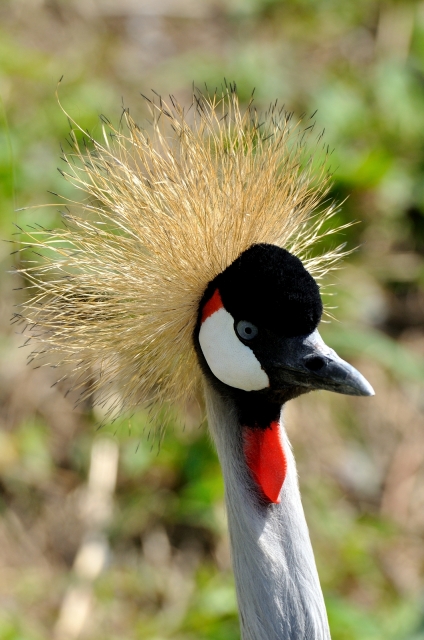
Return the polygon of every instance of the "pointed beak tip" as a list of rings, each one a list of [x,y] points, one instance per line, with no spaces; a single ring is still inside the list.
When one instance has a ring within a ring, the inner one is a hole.
[[[370,397],[375,396],[375,392],[374,389],[368,381],[366,381],[367,384],[362,394],[363,396],[367,396]]]
[[[351,374],[349,382],[349,386],[354,390],[353,394],[358,396],[367,397],[375,396],[375,392],[372,386],[364,376],[358,371],[349,365],[350,370]]]
[[[375,392],[372,386],[364,376],[357,371],[353,370],[354,374],[353,379],[351,383],[352,387],[355,391],[354,395],[360,396],[367,397],[375,396]]]

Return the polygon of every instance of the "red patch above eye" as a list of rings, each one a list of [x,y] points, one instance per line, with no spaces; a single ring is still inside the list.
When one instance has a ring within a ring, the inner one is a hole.
[[[219,290],[217,288],[212,296],[204,306],[202,310],[201,322],[203,323],[210,316],[221,308],[223,308],[223,305]]]
[[[287,462],[280,436],[280,427],[279,422],[273,421],[269,428],[264,429],[254,428],[246,428],[244,432],[244,451],[246,462],[251,472],[254,479],[258,484],[267,500],[273,503],[280,503],[279,495],[286,476],[287,468]]]

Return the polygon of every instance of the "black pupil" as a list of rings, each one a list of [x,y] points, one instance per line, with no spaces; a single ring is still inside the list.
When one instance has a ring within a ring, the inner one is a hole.
[[[245,333],[249,335],[250,334],[252,333],[252,328],[247,326],[246,328],[245,326]]]

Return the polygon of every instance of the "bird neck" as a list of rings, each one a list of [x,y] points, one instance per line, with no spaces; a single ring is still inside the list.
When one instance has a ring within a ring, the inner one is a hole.
[[[240,615],[242,640],[331,640],[325,607],[300,496],[295,461],[280,415],[278,422],[278,432],[286,464],[284,479],[279,496],[279,502],[266,500],[246,458],[245,426],[240,419],[240,408],[234,399],[223,396],[207,383],[206,397],[209,425],[218,453],[224,477],[226,502],[233,564]]]

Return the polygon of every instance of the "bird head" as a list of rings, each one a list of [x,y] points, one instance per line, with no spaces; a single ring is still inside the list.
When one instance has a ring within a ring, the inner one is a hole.
[[[372,387],[361,374],[324,343],[317,329],[323,310],[318,284],[303,265],[300,259],[278,246],[263,243],[253,245],[242,253],[235,261],[208,284],[199,306],[198,320],[194,335],[197,354],[205,376],[214,384],[232,390],[236,395],[245,392],[259,394],[271,402],[279,404],[314,389],[324,389],[348,395],[367,396],[375,394]]]
[[[66,365],[72,390],[106,408],[110,418],[143,404],[151,409],[192,404],[201,394],[202,374],[224,392],[266,398],[277,405],[316,387],[351,394],[371,394],[371,388],[362,377],[322,342],[316,329],[323,311],[318,285],[344,256],[343,244],[320,252],[320,240],[339,229],[330,223],[338,205],[327,198],[331,177],[326,164],[327,152],[310,124],[305,128],[275,102],[264,115],[257,112],[253,103],[241,109],[234,85],[210,96],[194,91],[192,110],[185,111],[171,95],[170,102],[146,100],[152,116],[150,131],[138,126],[125,109],[119,130],[103,118],[104,144],[92,138],[73,121],[70,136],[71,151],[64,154],[64,178],[87,196],[83,204],[65,199],[64,227],[53,230],[31,228],[22,240],[22,251],[36,254],[19,271],[28,283],[30,297],[14,315],[14,321],[23,323],[26,341],[34,345],[28,359],[43,364]],[[159,428],[162,433],[167,421],[161,418]]]

